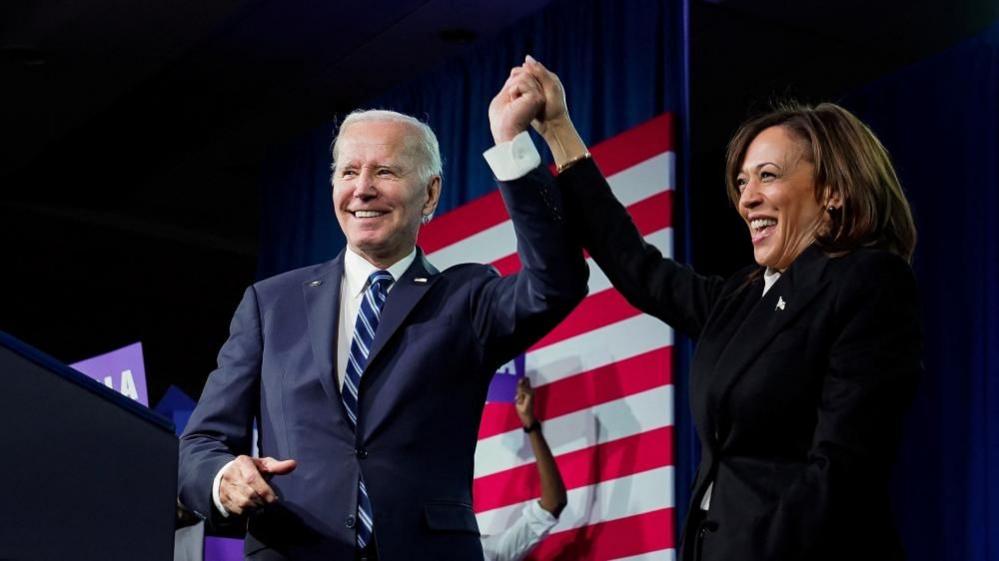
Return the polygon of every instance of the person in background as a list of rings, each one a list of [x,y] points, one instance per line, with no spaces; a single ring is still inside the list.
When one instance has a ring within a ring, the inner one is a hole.
[[[630,303],[697,341],[690,369],[690,401],[702,451],[679,556],[684,561],[900,560],[904,557],[891,512],[888,481],[901,435],[903,417],[912,400],[921,371],[922,341],[915,280],[910,265],[917,236],[910,209],[887,152],[869,128],[844,108],[831,104],[783,106],[743,124],[729,143],[725,173],[729,197],[744,222],[756,263],[728,279],[702,275],[666,257],[646,242],[606,182],[571,121],[559,78],[530,57],[511,76],[531,75],[546,94],[545,107],[533,123],[552,151],[567,216],[579,241]]]
[[[561,474],[535,415],[534,406],[534,390],[526,377],[518,380],[515,407],[534,454],[540,482],[541,496],[537,501],[531,501],[524,509],[520,517],[511,526],[501,533],[481,536],[485,561],[521,561],[545,538],[558,521],[558,517],[567,504],[567,494]]]

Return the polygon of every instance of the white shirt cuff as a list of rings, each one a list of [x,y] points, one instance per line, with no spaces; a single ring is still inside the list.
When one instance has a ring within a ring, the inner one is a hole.
[[[232,460],[227,463],[218,471],[213,480],[212,493],[213,502],[216,509],[223,518],[227,518],[230,514],[222,504],[220,494],[220,487],[223,474],[236,460]]]
[[[533,500],[525,510],[524,515],[534,534],[538,536],[543,536],[557,524],[558,520],[554,515],[542,507],[539,500]]]
[[[512,181],[523,177],[541,164],[540,155],[536,148],[527,131],[523,131],[510,141],[501,143],[487,150],[483,154],[495,177],[500,181]]]

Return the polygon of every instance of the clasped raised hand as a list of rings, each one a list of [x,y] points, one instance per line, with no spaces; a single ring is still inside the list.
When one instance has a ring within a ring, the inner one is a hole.
[[[543,111],[545,102],[545,96],[540,83],[522,67],[518,66],[512,69],[510,75],[498,94],[494,97],[489,107],[490,128],[496,144],[512,140],[515,136],[524,131]]]

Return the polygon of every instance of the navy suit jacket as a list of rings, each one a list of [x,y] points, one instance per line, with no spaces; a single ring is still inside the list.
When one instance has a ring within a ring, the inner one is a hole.
[[[523,179],[500,186],[516,231],[522,272],[505,278],[486,265],[459,265],[438,273],[421,254],[388,294],[360,390],[360,417],[356,432],[349,424],[336,381],[335,364],[343,254],[330,262],[285,273],[248,287],[231,323],[231,335],[219,354],[219,368],[212,373],[180,444],[180,498],[184,505],[206,516],[212,516],[211,485],[216,472],[236,455],[250,452],[253,419],[259,420],[260,455],[299,461],[294,472],[270,480],[281,501],[247,517],[247,558],[350,560],[354,559],[357,483],[362,473],[373,504],[376,542],[382,561],[423,560],[477,560],[483,558],[471,498],[474,452],[482,409],[490,378],[499,366],[523,351],[558,323],[585,296],[587,269],[580,250],[564,229],[558,193],[547,170],[539,169]]]

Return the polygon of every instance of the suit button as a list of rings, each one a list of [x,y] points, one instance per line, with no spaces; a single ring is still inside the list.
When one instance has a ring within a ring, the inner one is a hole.
[[[368,455],[368,453],[366,449],[360,448],[355,451],[358,458],[363,459],[365,459]]]
[[[345,527],[349,529],[354,528],[356,523],[356,519],[354,515],[348,515],[345,520]]]

